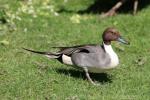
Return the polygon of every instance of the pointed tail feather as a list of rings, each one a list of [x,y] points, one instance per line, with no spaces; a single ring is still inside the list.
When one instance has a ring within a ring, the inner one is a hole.
[[[27,51],[28,51],[39,54],[44,55],[49,58],[58,58],[62,55],[60,53],[56,53],[46,52],[37,51],[25,48],[21,48],[23,49]]]

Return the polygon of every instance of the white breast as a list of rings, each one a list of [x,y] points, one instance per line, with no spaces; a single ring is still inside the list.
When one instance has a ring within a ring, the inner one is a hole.
[[[119,63],[119,60],[117,55],[113,50],[112,46],[110,45],[106,45],[104,44],[105,51],[109,54],[111,61],[111,62],[108,67],[108,68],[112,68],[116,67]]]

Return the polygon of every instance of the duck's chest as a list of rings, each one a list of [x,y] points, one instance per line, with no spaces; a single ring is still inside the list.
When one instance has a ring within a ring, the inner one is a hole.
[[[109,54],[110,56],[110,65],[108,66],[113,67],[114,67],[118,65],[119,63],[119,59],[116,53],[112,53],[114,54]]]
[[[112,45],[104,45],[105,50],[108,55],[109,55],[110,61],[109,67],[111,68],[112,66],[112,68],[117,66],[119,63],[119,59],[117,55],[113,50],[111,46]]]

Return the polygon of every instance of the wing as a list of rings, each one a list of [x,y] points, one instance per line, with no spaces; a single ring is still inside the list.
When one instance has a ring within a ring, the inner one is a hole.
[[[97,46],[94,44],[89,44],[87,45],[80,45],[69,47],[52,47],[54,48],[58,48],[61,50],[58,52],[69,56],[74,53],[84,52],[85,53],[89,53],[93,51],[88,48],[92,46]]]
[[[63,50],[71,48],[76,48],[89,46],[95,46],[97,44],[88,44],[84,45],[79,45],[67,47],[59,47],[61,46],[55,47],[51,47],[54,48],[60,48],[58,49]]]

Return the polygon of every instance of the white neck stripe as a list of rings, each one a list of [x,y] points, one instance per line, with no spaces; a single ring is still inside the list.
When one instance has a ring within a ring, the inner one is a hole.
[[[114,51],[111,45],[106,45],[103,41],[103,45],[106,52],[107,53],[109,54],[111,61],[110,66],[113,67],[117,66],[119,64],[119,60],[117,55]]]

